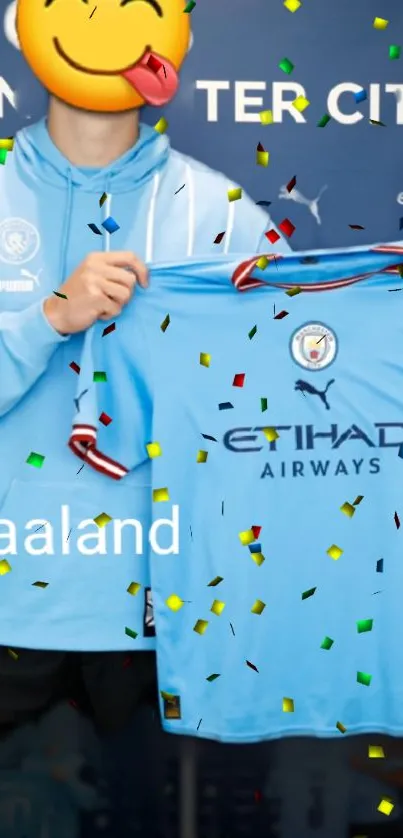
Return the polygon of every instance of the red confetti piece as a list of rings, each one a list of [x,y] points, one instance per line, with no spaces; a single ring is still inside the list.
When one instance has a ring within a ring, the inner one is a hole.
[[[102,412],[100,416],[99,415],[99,420],[104,426],[108,426],[112,421],[112,418],[108,416],[105,412]]]
[[[113,323],[106,327],[105,328],[103,331],[102,336],[103,337],[109,334],[115,330],[116,328],[116,324],[114,321]]]
[[[80,373],[80,366],[74,362],[71,362],[69,365],[72,370],[78,374]]]
[[[293,190],[296,185],[296,176],[294,176],[289,182],[286,187],[286,188],[289,193]]]
[[[233,386],[242,388],[244,384],[245,378],[245,374],[243,373],[241,374],[235,374],[233,382]]]
[[[273,319],[279,320],[283,319],[285,317],[289,314],[287,311],[283,310],[273,317],[275,318]]]
[[[362,230],[366,229],[364,227],[360,225],[350,224],[349,227],[354,230]]]
[[[400,520],[398,515],[396,511],[394,514],[394,521],[397,529],[401,528],[400,527]]]
[[[295,227],[290,220],[286,218],[279,224],[279,228],[286,236],[291,237],[291,236],[294,232],[296,228]]]
[[[162,66],[162,62],[160,62],[155,56],[151,55],[150,56],[147,62],[148,67],[155,73],[158,73]]]
[[[254,525],[256,526],[251,526],[252,531],[256,540],[258,539],[262,528],[261,526],[258,526]]]
[[[214,241],[214,244],[220,244],[222,241],[225,235],[225,230],[217,235]]]
[[[268,231],[265,234],[266,238],[273,244],[280,239],[280,235],[273,229]]]
[[[253,670],[258,673],[259,671],[256,666],[252,663],[250,661],[246,660],[246,662],[247,666]]]

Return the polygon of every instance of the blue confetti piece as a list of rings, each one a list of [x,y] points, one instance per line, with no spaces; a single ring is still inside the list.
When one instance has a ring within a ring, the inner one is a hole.
[[[109,216],[109,217],[105,219],[102,223],[102,227],[110,234],[112,234],[121,228],[119,226],[117,223],[113,218],[114,217]]]
[[[376,572],[379,573],[383,573],[384,565],[384,561],[385,560],[381,559],[377,561],[376,566]]]
[[[251,553],[260,553],[261,551],[261,544],[259,543],[254,543],[249,545],[248,545]]]
[[[222,402],[224,403],[219,403],[218,407],[220,411],[221,410],[233,409],[233,404],[229,402]]]
[[[398,456],[403,459],[403,444],[401,444],[398,450]]]
[[[367,94],[365,90],[363,88],[362,90],[354,94],[355,99],[356,103],[359,103],[365,101],[367,98]]]
[[[102,231],[96,225],[92,223],[89,223],[88,226],[92,231],[94,234],[98,235],[102,235]]]

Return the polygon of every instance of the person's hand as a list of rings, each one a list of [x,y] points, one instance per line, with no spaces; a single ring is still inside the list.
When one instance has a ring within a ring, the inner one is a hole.
[[[148,283],[146,265],[131,252],[94,252],[89,254],[59,289],[58,293],[65,295],[66,299],[54,295],[45,300],[44,313],[51,326],[60,334],[69,335],[86,330],[98,319],[109,320],[119,315],[132,296],[137,280],[144,289]]]

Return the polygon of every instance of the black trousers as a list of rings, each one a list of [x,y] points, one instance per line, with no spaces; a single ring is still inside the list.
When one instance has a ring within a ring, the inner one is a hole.
[[[13,649],[11,654],[7,648],[0,646],[0,732],[6,733],[20,725],[38,718],[58,701],[68,700],[85,714],[90,716],[100,731],[111,732],[123,729],[137,708],[143,704],[153,704],[158,698],[155,656],[154,652],[140,652],[132,653],[118,652],[82,653]]]

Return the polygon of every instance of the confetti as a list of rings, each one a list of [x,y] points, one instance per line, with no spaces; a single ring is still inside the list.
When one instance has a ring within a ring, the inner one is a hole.
[[[107,217],[102,223],[102,226],[110,235],[116,232],[120,229],[120,227],[112,216]]]
[[[241,531],[238,535],[240,541],[243,546],[246,546],[250,544],[254,541],[255,541],[255,537],[253,531],[250,529],[245,531]]]
[[[219,675],[221,674],[211,674],[211,675],[206,678],[206,679],[208,682],[212,682],[221,676]]]
[[[230,626],[233,636],[235,636],[235,632],[232,624],[230,621]]]
[[[220,411],[223,410],[233,409],[233,404],[230,402],[222,402],[224,403],[219,403],[218,407]]]
[[[268,402],[267,398],[263,397],[260,399],[261,405],[261,412],[265,412],[268,408]]]
[[[11,572],[12,568],[8,561],[6,559],[2,559],[1,561],[0,559],[0,576],[6,575],[7,573]]]
[[[11,649],[7,649],[7,651],[9,655],[12,659],[16,661],[19,659],[19,655],[13,650]]]
[[[106,192],[104,192],[99,200],[99,205],[101,209],[103,205],[107,199],[107,197],[108,197]]]
[[[245,377],[245,373],[238,373],[240,374],[235,374],[233,381],[233,386],[236,387],[242,388],[244,385]]]
[[[175,612],[179,611],[183,606],[184,605],[184,601],[177,595],[175,594],[171,594],[166,601],[166,605],[167,605],[169,609]]]
[[[383,747],[378,745],[369,745],[368,750],[368,757],[371,758],[385,758],[385,755]]]
[[[383,559],[379,559],[376,564],[376,572],[379,573],[383,573],[384,567],[384,561]]]
[[[268,257],[264,256],[260,256],[256,263],[256,267],[257,267],[261,270],[265,270],[269,263]]]
[[[169,501],[169,494],[168,490],[165,486],[164,488],[154,489],[152,494],[153,502],[160,502]]]
[[[197,462],[198,464],[202,463],[206,463],[208,458],[208,452],[203,450],[199,450],[197,454]]]
[[[394,804],[390,798],[382,798],[377,808],[377,811],[388,816],[390,815],[394,808]]]
[[[230,202],[242,199],[242,189],[241,187],[238,187],[230,189],[227,191],[229,203]]]
[[[254,671],[258,673],[259,671],[257,667],[251,662],[247,660],[246,661],[247,666],[253,670]]]
[[[324,127],[330,122],[331,118],[326,112],[321,118],[317,124],[317,127],[321,127],[322,128]]]
[[[369,121],[371,125],[381,126],[382,127],[386,127],[385,123],[384,123],[380,121],[370,119]]]
[[[321,649],[330,650],[333,644],[334,644],[334,640],[327,636],[326,636],[322,642],[321,646],[320,647]]]
[[[256,205],[260,206],[267,207],[271,206],[272,201],[265,201],[264,200],[256,202]]]
[[[194,631],[200,635],[204,634],[208,626],[208,621],[198,619],[193,629]]]
[[[41,581],[37,581],[33,583],[32,582],[32,586],[38,587],[42,589],[45,589],[48,585],[49,583]]]
[[[264,167],[268,167],[270,155],[268,151],[266,151],[260,142],[257,147],[256,154],[256,164]]]
[[[294,69],[294,65],[288,58],[284,58],[279,62],[278,66],[284,73],[289,75]]]
[[[168,127],[168,123],[166,119],[162,116],[158,121],[154,127],[154,130],[161,134],[165,133]]]
[[[394,521],[397,529],[401,528],[400,527],[400,520],[398,515],[396,511],[394,514]]]
[[[278,234],[276,230],[272,229],[266,232],[265,231],[265,236],[269,241],[269,242],[273,244],[280,239],[280,235]]]
[[[107,381],[107,377],[106,372],[102,371],[95,371],[93,374],[93,382],[102,383],[106,383]]]
[[[258,542],[248,544],[250,552],[259,552],[261,549],[261,544]],[[257,537],[255,531],[255,529],[261,529],[259,528],[250,528],[253,533],[255,539]]]
[[[291,698],[283,698],[282,705],[282,709],[285,713],[289,712],[293,713],[294,711],[294,700]]]
[[[4,150],[8,152],[12,152],[14,145],[14,139],[12,138],[8,138],[6,139],[0,139],[0,150]]]
[[[216,244],[220,244],[222,241],[225,235],[225,230],[217,235],[213,243]]]
[[[26,463],[33,466],[37,468],[41,468],[44,462],[45,458],[46,457],[42,455],[35,452],[31,452],[26,461]]]
[[[314,595],[317,589],[316,587],[309,589],[304,592],[303,592],[301,596],[302,600],[309,598]]]
[[[147,443],[146,448],[147,452],[150,459],[152,459],[162,455],[162,449],[159,443],[157,442],[152,442],[148,444]]]
[[[209,367],[210,365],[211,359],[211,355],[206,353],[200,353],[200,358],[199,362],[201,366]]]
[[[294,232],[296,228],[295,227],[290,220],[286,218],[278,225],[280,230],[287,236],[290,237]]]
[[[99,422],[106,427],[112,422],[112,418],[108,416],[105,412],[102,412],[99,417]]]
[[[364,498],[365,497],[360,495],[354,500],[353,505],[356,506],[360,504]]]
[[[5,165],[7,157],[7,150],[3,149],[0,149],[0,165]]]
[[[196,3],[195,0],[189,0],[184,10],[184,13],[189,13],[196,7]]]
[[[299,286],[295,286],[292,288],[285,291],[286,295],[290,297],[296,296],[302,292],[302,290]]]
[[[287,316],[288,316],[289,313],[285,310],[281,310],[276,316],[275,314],[273,319],[278,320],[280,320]]]
[[[251,551],[251,557],[253,560],[257,565],[259,568],[265,561],[265,557],[260,551],[254,552],[256,551]]]
[[[259,113],[260,121],[262,125],[269,125],[273,123],[273,114],[271,110],[264,110]]]
[[[257,332],[257,326],[255,325],[250,331],[248,334],[248,337],[251,341],[256,334]]]
[[[393,60],[401,58],[400,57],[401,51],[401,47],[396,45],[392,45],[390,46],[389,47],[389,58]]]
[[[112,521],[112,517],[110,516],[106,513],[101,513],[93,519],[96,524],[99,528],[102,528]]]
[[[128,587],[127,591],[130,595],[134,596],[138,593],[141,588],[141,584],[137,582],[131,582]]]
[[[104,337],[113,332],[116,328],[116,323],[114,322],[105,327],[102,333],[102,337]]]
[[[373,619],[365,619],[367,620],[363,620],[357,621],[357,632],[359,633],[363,633],[367,632],[372,631],[373,623]]]
[[[209,440],[215,442],[217,442],[217,439],[214,437],[210,435],[205,434],[201,434],[204,439]]]
[[[262,601],[258,599],[254,602],[250,612],[256,615],[261,615],[263,612],[266,606],[266,604]]]
[[[340,507],[340,511],[347,516],[347,517],[352,518],[356,511],[354,506],[348,502],[346,502]]]
[[[80,366],[74,362],[70,362],[69,366],[72,370],[78,374],[80,373]]]
[[[292,13],[294,13],[299,9],[302,4],[299,0],[284,0],[284,1],[283,5]]]
[[[372,675],[359,671],[357,671],[357,683],[359,683],[363,685],[368,686],[370,685],[372,679]]]
[[[363,230],[366,228],[360,225],[353,224],[349,224],[350,229],[355,230]]]
[[[56,291],[53,291],[53,294],[58,297],[62,299],[68,299],[66,295]]]
[[[307,100],[304,96],[300,95],[292,103],[296,110],[302,113],[310,104],[309,100]]]
[[[147,60],[147,65],[151,70],[153,73],[157,74],[163,65],[161,61],[159,61],[152,53]]]
[[[343,551],[339,546],[332,544],[327,551],[327,553],[332,559],[337,560],[338,560],[343,553]]]
[[[225,603],[221,601],[217,600],[214,600],[211,607],[210,611],[216,615],[216,616],[220,616],[222,613],[225,607]]]
[[[125,627],[125,634],[133,639],[136,639],[138,635],[138,633],[128,627]]]
[[[89,223],[88,226],[94,234],[103,236],[102,235],[102,231],[93,223]]]
[[[161,331],[164,332],[166,331],[170,323],[170,316],[168,313],[160,326]]]
[[[341,733],[345,733],[347,729],[341,722],[337,722],[336,727]]]
[[[221,583],[223,581],[223,577],[217,576],[212,580],[212,581],[208,583],[208,587],[214,587]]]
[[[279,439],[279,435],[274,427],[267,427],[267,428],[263,428],[262,431],[266,438],[270,443],[275,441]]]
[[[364,101],[367,99],[367,95],[366,91],[363,89],[354,94],[354,96],[356,103],[359,103]]]
[[[262,529],[262,527],[257,525],[253,525],[251,528],[253,532],[256,539],[258,538]]]
[[[389,23],[389,21],[385,19],[383,19],[379,17],[375,17],[373,23],[373,28],[377,29],[378,30],[382,30],[386,29]]]
[[[295,188],[297,180],[296,181],[296,176],[293,176],[293,177],[289,182],[286,187],[288,193],[292,193],[290,192]]]

